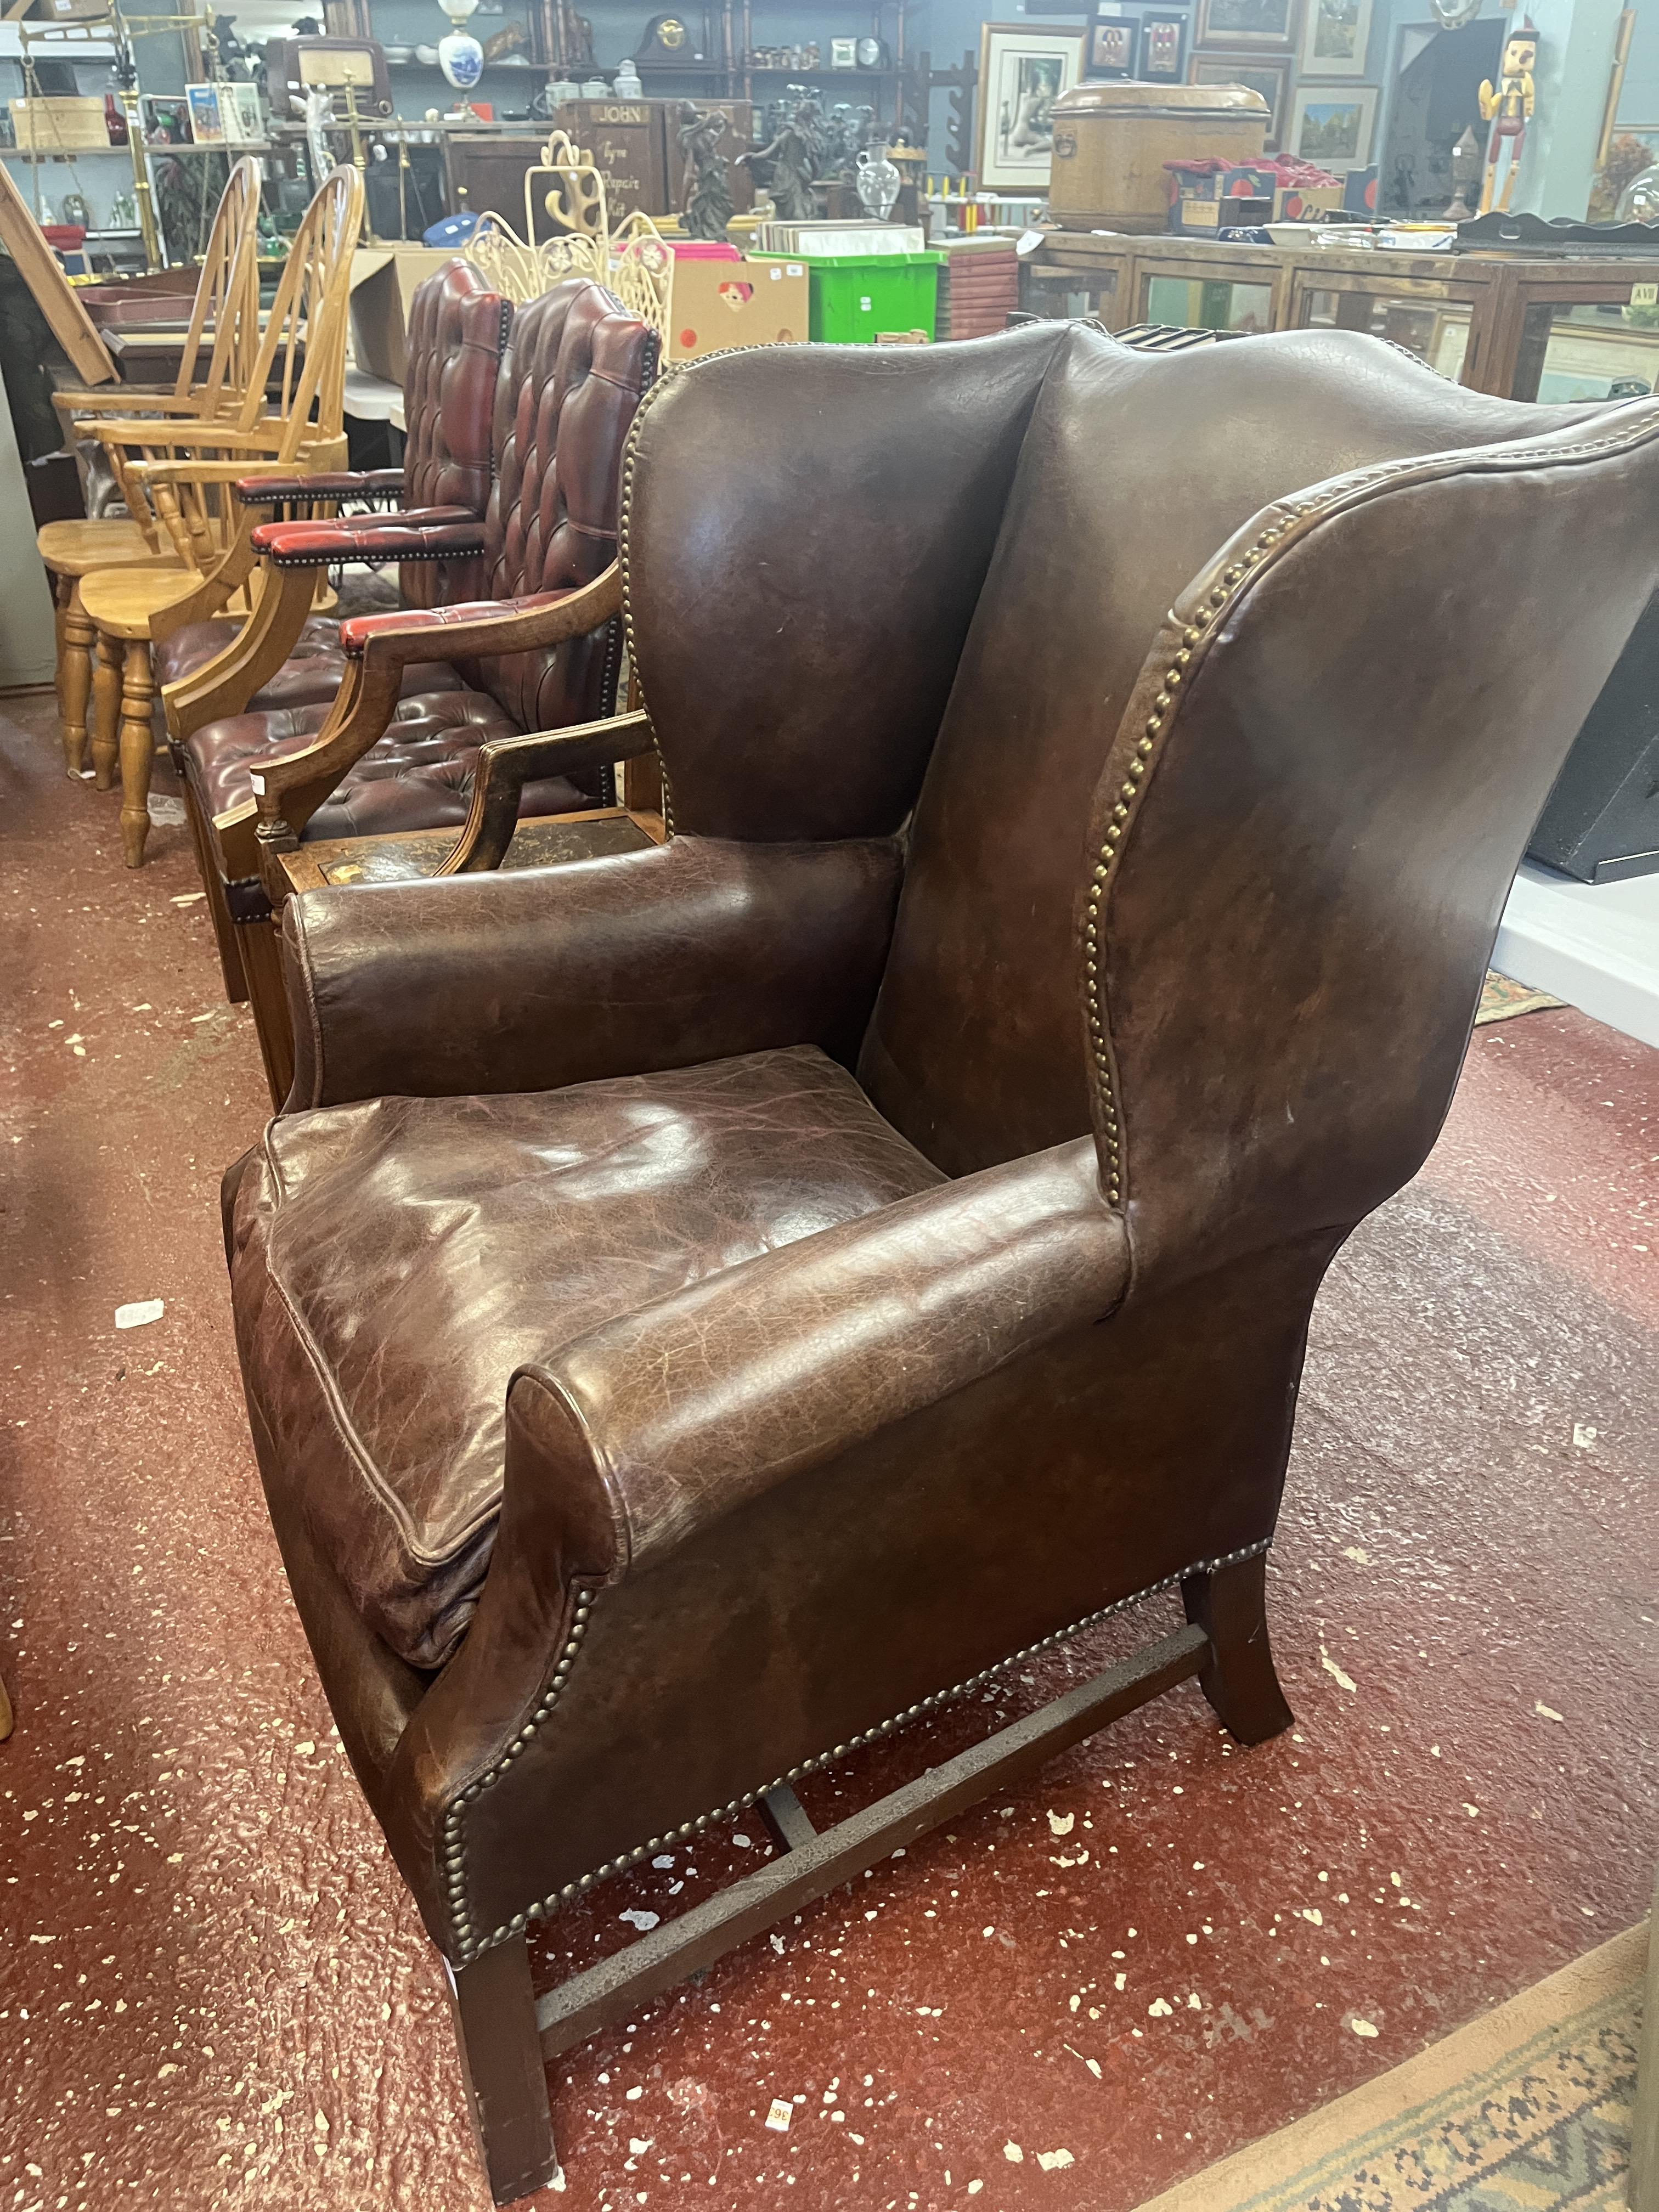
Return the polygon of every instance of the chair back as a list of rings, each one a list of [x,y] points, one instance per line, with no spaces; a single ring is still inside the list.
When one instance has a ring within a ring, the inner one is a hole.
[[[1541,410],[1472,392],[1359,333],[1300,331],[1170,355],[1128,352],[1102,333],[1074,325],[1054,356],[1025,435],[998,538],[915,807],[906,876],[888,965],[859,1068],[881,1111],[946,1172],[963,1173],[1087,1134],[1092,1120],[1077,956],[1081,908],[1097,857],[1088,842],[1091,802],[1152,641],[1178,594],[1234,532],[1271,501],[1340,473],[1406,456],[1491,444],[1578,422],[1583,409]],[[1435,636],[1409,648],[1456,657],[1469,641]],[[1369,623],[1387,577],[1367,584],[1356,612]]]
[[[495,392],[493,447],[495,473],[485,519],[484,597],[504,600],[570,589],[592,580],[617,557],[622,455],[641,398],[655,376],[658,335],[589,278],[567,279],[516,311],[502,352]],[[490,693],[525,730],[554,728],[591,720],[609,711],[622,648],[619,626],[612,623],[601,631],[552,648],[483,659],[466,667],[471,681]]]
[[[351,258],[360,234],[364,208],[363,180],[354,167],[336,167],[313,197],[295,234],[234,415],[228,404],[219,419],[246,434],[274,419],[281,427],[275,450],[264,457],[278,466],[299,469],[304,452],[314,468],[343,465],[343,386]],[[186,564],[207,574],[222,560],[246,520],[226,483],[182,479],[155,487],[154,509],[174,550]],[[211,421],[190,433],[193,457],[204,460],[223,458],[235,450],[214,445]],[[169,452],[180,442],[176,424],[169,430]]]
[[[404,505],[407,509],[454,506],[481,520],[486,512],[493,478],[492,435],[496,383],[514,308],[469,261],[457,258],[422,283],[410,302],[404,398]],[[478,599],[485,589],[484,563],[476,560],[464,562],[407,562],[399,570],[404,603],[417,608]]]
[[[334,168],[319,188],[295,234],[243,398],[240,427],[252,430],[270,408],[285,425],[284,442],[277,460],[287,463],[309,439],[337,437],[343,428],[344,362],[349,319],[350,267],[364,216],[364,186],[356,168],[346,164]]]
[[[198,391],[208,398],[210,413],[236,412],[240,407],[260,346],[258,250],[263,168],[256,158],[244,155],[234,162],[216,210],[208,240],[175,386],[175,397],[182,399]],[[200,363],[201,348],[210,324],[213,334],[204,369]]]

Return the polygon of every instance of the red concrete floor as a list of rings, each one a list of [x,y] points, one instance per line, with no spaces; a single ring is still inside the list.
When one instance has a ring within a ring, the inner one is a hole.
[[[572,2208],[843,2206],[854,2212],[1116,2212],[1377,2072],[1640,1917],[1659,1841],[1654,1758],[1658,1270],[1653,1230],[1656,1056],[1570,1012],[1547,1012],[1480,1032],[1447,1133],[1424,1176],[1352,1240],[1320,1300],[1270,1599],[1295,1732],[1251,1753],[1231,1749],[1191,1685],[1052,1765],[1030,1790],[976,1811],[558,2065],[553,2083]],[[234,1374],[215,1186],[265,1112],[250,1023],[224,1006],[183,830],[159,827],[143,872],[120,869],[114,801],[63,779],[45,700],[0,704],[7,1052],[0,1657],[20,1717],[0,1755],[0,2212],[159,2205],[452,2212],[482,2206],[437,1966],[336,1743],[268,1532]],[[678,1909],[763,1848],[754,1820],[603,1894],[546,1947],[585,1960],[630,1933],[620,1912]],[[816,1784],[808,1805],[845,1806],[1134,1637],[1126,1622],[980,1705]],[[161,1322],[118,1334],[117,1304],[162,1298]],[[791,2105],[787,2134],[762,2124],[774,2097]]]

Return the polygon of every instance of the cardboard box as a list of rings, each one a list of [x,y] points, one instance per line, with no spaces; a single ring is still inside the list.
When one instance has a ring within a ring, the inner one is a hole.
[[[457,258],[451,250],[401,245],[356,251],[353,254],[350,279],[350,302],[354,361],[360,370],[402,386],[405,376],[408,313],[415,290],[428,277]]]
[[[1313,219],[1322,211],[1341,207],[1344,190],[1340,181],[1327,187],[1287,186],[1281,185],[1275,169],[1243,164],[1207,175],[1189,175],[1178,171],[1170,172],[1171,194],[1167,228],[1175,234],[1213,236],[1219,228]]]
[[[9,103],[16,147],[21,151],[49,154],[107,149],[109,142],[103,95],[36,97],[14,100]]]
[[[671,362],[696,359],[726,350],[759,344],[805,343],[808,337],[811,310],[809,279],[805,263],[709,260],[677,258],[669,309],[668,355]]]

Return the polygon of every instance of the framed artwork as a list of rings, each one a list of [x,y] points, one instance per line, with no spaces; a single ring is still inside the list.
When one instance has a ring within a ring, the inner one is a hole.
[[[1328,78],[1364,76],[1374,0],[1305,0],[1298,65],[1302,76]]]
[[[975,167],[981,189],[1016,193],[1048,191],[1053,140],[1052,109],[1055,99],[1082,80],[1086,33],[987,23],[981,27],[976,115]]]
[[[1097,17],[1090,32],[1086,75],[1091,78],[1124,79],[1133,76],[1136,54],[1136,24],[1131,17]]]
[[[1200,47],[1231,47],[1291,52],[1295,44],[1298,0],[1198,0],[1195,45]]]
[[[1187,20],[1185,14],[1148,9],[1141,17],[1137,75],[1142,81],[1181,83],[1184,71]]]
[[[1188,82],[1212,86],[1235,82],[1259,93],[1268,103],[1269,113],[1264,150],[1271,153],[1280,149],[1287,111],[1291,66],[1291,60],[1249,53],[1231,56],[1208,53],[1194,56],[1188,67]]]
[[[226,135],[222,125],[217,86],[209,83],[186,84],[185,93],[188,102],[191,130],[194,143],[200,144],[224,143]]]
[[[1376,88],[1346,88],[1303,84],[1295,90],[1285,150],[1341,176],[1352,168],[1365,167],[1369,160],[1377,96]]]

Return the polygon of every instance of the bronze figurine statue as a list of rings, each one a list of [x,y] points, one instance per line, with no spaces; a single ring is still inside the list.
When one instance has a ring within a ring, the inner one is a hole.
[[[717,149],[728,127],[728,117],[718,111],[704,112],[689,100],[681,102],[677,137],[683,161],[682,227],[690,237],[723,241],[734,211],[729,185],[728,164]]]

